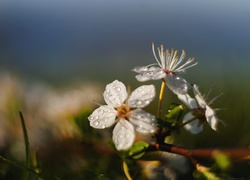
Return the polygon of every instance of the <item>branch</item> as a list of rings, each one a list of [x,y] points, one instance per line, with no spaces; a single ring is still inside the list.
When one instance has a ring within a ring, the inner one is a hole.
[[[205,149],[194,149],[180,146],[176,145],[168,144],[158,144],[154,145],[150,145],[148,149],[148,153],[150,151],[158,151],[156,150],[168,152],[185,156],[185,157],[193,159],[194,158],[213,158],[215,154],[216,153],[222,153],[228,156],[233,159],[248,159],[245,157],[250,157],[250,149],[248,148],[225,148]]]

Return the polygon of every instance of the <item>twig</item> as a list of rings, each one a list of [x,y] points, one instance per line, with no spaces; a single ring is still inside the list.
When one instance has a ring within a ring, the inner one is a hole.
[[[188,158],[210,158],[214,157],[215,153],[219,152],[224,154],[234,159],[244,158],[250,156],[250,149],[248,148],[225,148],[205,149],[195,149],[179,146],[171,144],[157,144],[155,145],[150,145],[148,149],[148,151],[156,151],[156,150],[168,152],[176,154],[182,155]]]

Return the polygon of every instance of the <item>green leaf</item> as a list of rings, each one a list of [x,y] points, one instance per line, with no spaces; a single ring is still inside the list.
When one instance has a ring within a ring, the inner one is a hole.
[[[127,150],[117,151],[117,150],[114,143],[112,139],[111,138],[108,142],[111,146],[118,154],[121,158],[126,159],[130,159],[130,158],[134,159],[138,159],[143,156],[149,146],[149,144],[143,141],[139,141],[134,144],[131,148]]]
[[[169,123],[171,126],[172,127],[176,126],[180,120],[183,115],[184,115],[185,109],[184,105],[181,105],[173,103],[169,106],[168,111],[165,116],[165,122]]]
[[[137,142],[129,149],[128,155],[134,159],[138,159],[143,156],[149,146],[149,144],[145,142],[141,141]]]

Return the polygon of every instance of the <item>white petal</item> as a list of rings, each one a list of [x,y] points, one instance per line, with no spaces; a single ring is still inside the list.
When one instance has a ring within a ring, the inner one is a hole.
[[[121,82],[117,80],[114,81],[106,86],[106,88],[103,94],[105,102],[109,105],[114,107],[122,105],[123,103],[126,99],[128,95],[127,92],[125,85]]]
[[[105,105],[103,105],[96,109],[88,118],[91,126],[97,129],[104,129],[104,128],[112,126],[114,124],[116,117],[116,110],[112,107]]]
[[[128,105],[133,108],[138,107],[136,108],[141,108],[146,106],[147,105],[152,101],[155,96],[155,89],[154,85],[143,85],[134,90],[131,94],[128,99]]]
[[[190,110],[198,108],[198,106],[195,99],[190,97],[190,95],[186,93],[187,94],[179,94],[177,95],[180,101],[182,101],[183,104],[187,106]]]
[[[198,87],[195,83],[193,86],[193,89],[194,95],[199,105],[203,108],[205,108],[206,104],[206,103],[201,94],[199,91]]]
[[[138,81],[142,82],[150,80],[156,80],[164,78],[166,75],[167,74],[163,71],[162,70],[161,68],[155,67],[150,67],[147,71],[145,70],[141,71],[140,74],[139,74],[135,76]]]
[[[201,125],[198,126],[199,120],[197,120],[199,119],[195,120],[185,125],[184,128],[193,134],[197,134],[201,132],[203,130],[203,126]],[[184,123],[194,117],[191,112],[190,112],[186,114],[183,119],[183,123]]]
[[[135,67],[131,70],[137,73],[141,73],[149,70],[149,66],[139,66]]]
[[[169,74],[165,77],[166,83],[167,85],[172,92],[178,95],[179,94],[186,94],[190,86],[190,84],[184,79],[180,77],[173,74]]]
[[[116,125],[113,131],[113,136],[112,138],[116,147],[117,150],[125,150],[131,147],[133,144],[135,138],[135,134],[133,125],[129,122],[127,120],[121,119],[120,119],[118,123]]]
[[[129,120],[134,126],[136,131],[140,132],[141,133],[154,133],[156,130],[157,129],[156,124],[157,120],[156,120],[155,116],[151,115],[151,114],[144,111],[140,109],[135,109],[137,110],[131,111],[131,114]]]
[[[216,131],[217,129],[218,119],[216,118],[214,110],[212,109],[208,106],[206,106],[206,108],[205,115],[208,122],[212,129]]]

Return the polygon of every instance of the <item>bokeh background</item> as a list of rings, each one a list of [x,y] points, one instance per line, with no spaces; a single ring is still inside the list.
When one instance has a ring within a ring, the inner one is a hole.
[[[213,84],[213,89],[210,95],[211,98],[223,92],[223,96],[211,106],[224,109],[217,112],[219,118],[225,122],[227,126],[220,124],[220,132],[213,132],[206,124],[204,132],[195,136],[183,130],[176,138],[177,143],[191,147],[244,147],[249,145],[250,139],[250,124],[249,117],[250,97],[249,72],[250,62],[249,58],[250,46],[250,2],[246,0],[200,1],[196,0],[182,1],[162,0],[154,1],[146,0],[130,1],[99,0],[85,1],[0,1],[0,103],[1,119],[0,146],[2,154],[19,161],[24,161],[24,147],[18,111],[22,111],[26,119],[32,147],[45,148],[42,159],[49,163],[54,160],[53,153],[62,154],[66,151],[70,151],[70,158],[64,161],[69,173],[50,167],[62,177],[76,173],[75,178],[89,176],[99,178],[124,177],[118,175],[122,169],[116,174],[111,170],[114,162],[106,164],[108,158],[102,157],[98,151],[98,162],[95,157],[93,160],[82,157],[82,153],[89,145],[82,145],[82,134],[72,121],[75,117],[84,116],[97,106],[92,100],[103,103],[102,92],[106,84],[118,79],[128,85],[133,89],[142,84],[137,82],[131,69],[135,66],[151,64],[155,61],[151,49],[152,41],[157,46],[163,44],[165,48],[185,49],[188,57],[194,57],[200,63],[183,75],[188,81],[199,85],[201,92],[206,93]],[[249,164],[245,164],[241,170],[232,170],[231,175],[244,178],[248,176],[247,171]],[[175,96],[167,89],[164,106],[165,110],[171,102],[178,102]],[[2,177],[15,177],[11,173],[19,170],[8,167]],[[74,144],[75,150],[65,149],[66,143]],[[156,112],[155,104],[147,108],[152,114]],[[155,84],[158,91],[161,82],[145,82]],[[94,170],[96,161],[99,165],[99,170]],[[109,137],[110,133],[103,133],[102,137]],[[81,146],[80,150],[76,144],[80,142]],[[119,158],[115,158],[119,168]],[[57,162],[61,162],[60,155]]]

